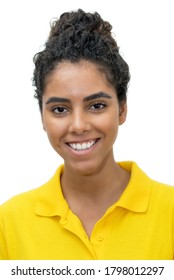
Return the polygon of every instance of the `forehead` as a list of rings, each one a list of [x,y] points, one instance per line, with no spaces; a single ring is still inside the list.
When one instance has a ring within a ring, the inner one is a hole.
[[[44,95],[52,94],[54,95],[58,93],[60,95],[69,95],[73,96],[86,95],[90,94],[94,92],[103,91],[112,91],[115,95],[115,91],[109,83],[106,78],[105,74],[101,71],[97,65],[91,62],[83,60],[79,62],[73,63],[66,61],[61,63],[57,66],[55,68],[49,75],[46,79],[45,87],[44,91]]]

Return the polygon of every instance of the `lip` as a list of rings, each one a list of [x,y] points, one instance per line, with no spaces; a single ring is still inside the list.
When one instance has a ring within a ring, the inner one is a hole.
[[[100,140],[100,138],[94,138],[92,139],[80,141],[76,141],[66,142],[66,145],[68,149],[71,153],[72,154],[76,156],[78,155],[79,157],[79,155],[83,156],[81,155],[86,155],[90,154],[94,149],[95,151],[96,146]],[[77,143],[81,144],[91,142],[91,141],[95,141],[95,142],[90,148],[83,150],[76,150],[72,148],[69,144],[79,144]]]
[[[81,144],[90,142],[95,141],[96,142],[100,139],[98,138],[93,138],[89,139],[77,140],[72,141],[74,140],[66,142],[67,145],[75,143],[73,144],[79,144],[77,143]]]

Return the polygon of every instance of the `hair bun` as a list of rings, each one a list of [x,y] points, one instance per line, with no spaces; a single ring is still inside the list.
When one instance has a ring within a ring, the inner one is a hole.
[[[82,10],[80,9],[76,12],[69,12],[64,13],[61,15],[59,20],[56,20],[51,23],[51,30],[49,35],[49,39],[56,36],[60,35],[61,33],[65,33],[74,30],[75,33],[83,33],[84,30],[88,30],[88,33],[97,33],[97,32],[106,36],[107,34],[110,35],[111,33],[112,27],[110,23],[106,21],[103,20],[100,15],[96,12],[94,14],[90,13],[86,13]]]

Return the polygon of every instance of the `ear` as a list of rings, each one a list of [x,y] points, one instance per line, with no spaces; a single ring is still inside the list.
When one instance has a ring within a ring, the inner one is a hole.
[[[121,125],[126,121],[127,113],[127,103],[125,102],[121,102],[119,105],[119,125]]]
[[[44,123],[42,126],[44,131],[46,132],[46,127],[45,129]]]
[[[43,130],[46,131],[44,120],[42,113],[41,114],[41,118]]]

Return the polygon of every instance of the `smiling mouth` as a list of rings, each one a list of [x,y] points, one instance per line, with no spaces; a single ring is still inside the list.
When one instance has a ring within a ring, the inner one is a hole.
[[[91,140],[86,142],[80,143],[67,143],[69,147],[70,147],[74,150],[79,151],[83,151],[89,149],[93,146],[95,145],[95,143],[100,139],[95,139],[97,140]]]

